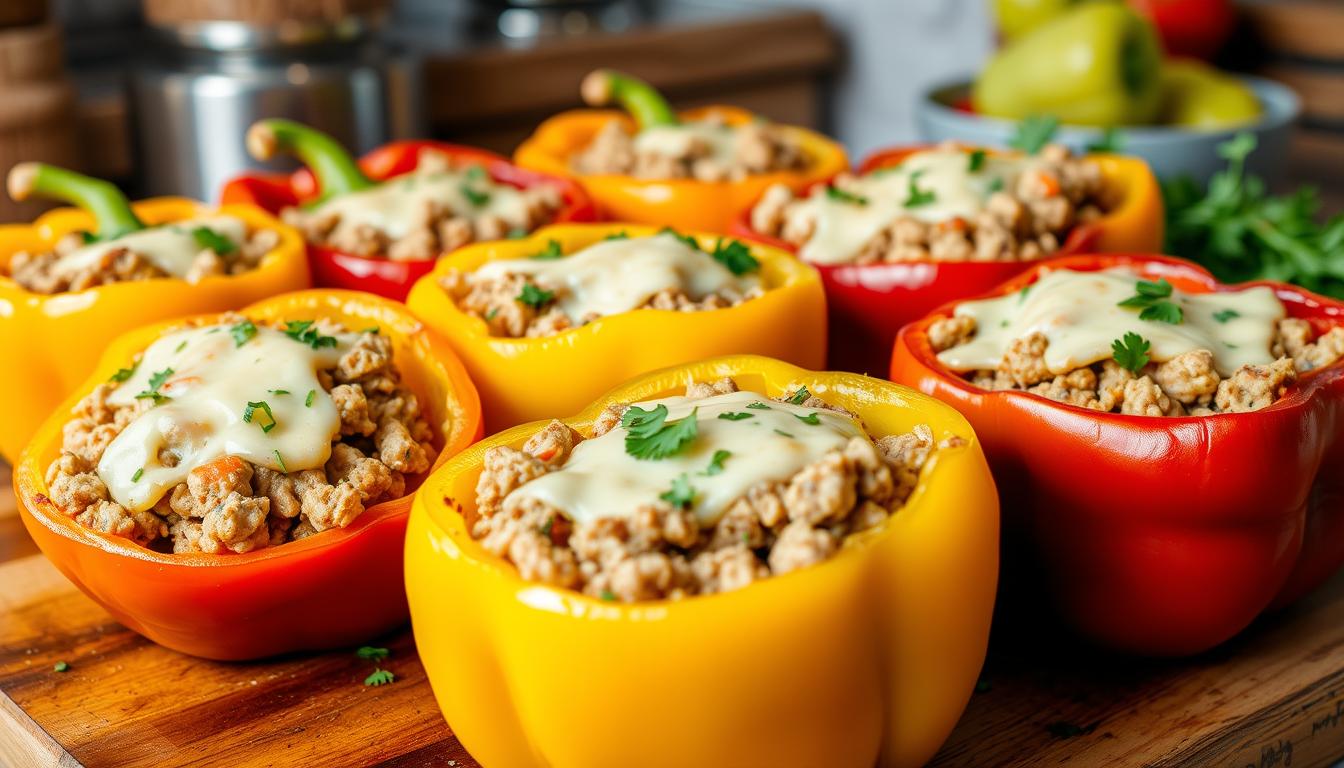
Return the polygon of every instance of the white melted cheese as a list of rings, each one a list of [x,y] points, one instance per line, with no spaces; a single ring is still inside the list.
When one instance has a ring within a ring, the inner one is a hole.
[[[492,261],[475,271],[477,278],[494,279],[510,274],[527,274],[543,289],[556,292],[556,305],[576,324],[595,317],[614,315],[640,308],[653,296],[661,291],[679,289],[696,301],[712,294],[741,296],[761,283],[754,275],[737,276],[707,253],[688,245],[669,232],[653,236],[605,240],[558,259],[524,259]]]
[[[970,341],[941,352],[938,357],[947,367],[960,372],[996,368],[1013,341],[1039,331],[1049,340],[1043,357],[1050,372],[1060,374],[1113,357],[1112,342],[1133,331],[1149,341],[1151,361],[1164,362],[1189,351],[1204,349],[1213,353],[1217,372],[1226,378],[1244,364],[1266,364],[1274,361],[1270,349],[1277,321],[1285,316],[1285,308],[1269,287],[1256,287],[1238,291],[1194,294],[1174,289],[1169,300],[1181,307],[1185,319],[1179,324],[1139,319],[1139,310],[1118,305],[1135,294],[1138,276],[1130,269],[1120,268],[1098,272],[1050,271],[1027,290],[992,299],[964,302],[956,307],[955,315],[975,318],[978,331]]]
[[[832,198],[823,186],[816,187],[801,205],[807,216],[816,222],[812,237],[800,249],[801,258],[816,264],[838,264],[853,260],[867,243],[900,217],[910,217],[926,222],[938,222],[958,218],[974,220],[996,188],[1011,190],[1020,174],[1039,162],[1031,158],[985,155],[978,171],[970,171],[970,153],[955,149],[938,149],[912,154],[897,167],[874,171],[856,179],[845,187],[845,191],[868,201],[863,204]],[[907,208],[913,179],[916,190],[935,195],[932,202]]]
[[[153,343],[144,353],[132,376],[109,395],[108,403],[125,406],[136,402],[136,394],[150,390],[149,378],[171,367],[172,372],[157,391],[168,398],[135,418],[107,447],[96,469],[114,500],[129,510],[147,510],[194,469],[228,454],[261,466],[289,472],[322,467],[329,458],[331,442],[339,432],[340,420],[334,402],[318,381],[316,371],[334,366],[353,341],[353,335],[341,334],[337,346],[314,349],[272,328],[258,326],[256,336],[238,347],[227,326],[210,326],[172,332]],[[248,401],[268,403],[276,425],[267,432],[262,429],[273,420],[260,408],[254,409],[250,423],[243,420]],[[164,466],[159,457],[164,448],[177,460],[175,466]],[[315,393],[310,405],[304,405],[310,392]]]
[[[474,219],[489,216],[499,217],[512,229],[526,229],[530,222],[527,202],[521,190],[510,185],[497,183],[486,174],[468,168],[441,170],[431,166],[392,178],[373,187],[332,197],[311,210],[313,215],[340,214],[340,229],[366,225],[374,227],[393,239],[401,238],[422,225],[427,204],[432,202],[451,211],[456,215]],[[464,190],[469,190],[484,197],[475,205]]]
[[[650,154],[676,158],[684,158],[693,154],[698,157],[705,156],[726,165],[730,164],[736,156],[739,133],[734,126],[709,121],[694,121],[671,125],[660,125],[641,129],[634,138],[634,150],[640,154]],[[704,152],[700,147],[708,148],[708,152]]]
[[[53,268],[56,273],[70,275],[80,272],[97,263],[111,251],[124,248],[141,255],[149,262],[169,275],[182,278],[188,274],[196,257],[205,248],[192,234],[198,228],[205,227],[239,247],[246,241],[247,226],[244,221],[235,217],[221,215],[183,220],[139,230],[113,239],[84,246],[61,257]]]
[[[618,426],[604,435],[579,443],[563,467],[516,488],[511,495],[538,499],[565,511],[576,523],[585,524],[600,518],[628,516],[638,507],[659,501],[659,495],[670,490],[675,479],[685,474],[695,493],[692,509],[703,527],[712,527],[732,503],[762,481],[785,481],[829,452],[843,448],[853,436],[866,436],[861,424],[841,413],[773,402],[756,393],[744,391],[701,399],[674,397],[635,404],[648,411],[663,403],[668,409],[667,422],[685,418],[695,409],[698,434],[688,447],[672,457],[641,461],[625,452],[626,429]],[[729,451],[718,474],[704,474],[717,450]],[[717,418],[727,412],[751,414],[750,418],[735,420]],[[812,425],[799,419],[816,413],[818,424]],[[764,403],[769,409],[747,408],[752,403]]]

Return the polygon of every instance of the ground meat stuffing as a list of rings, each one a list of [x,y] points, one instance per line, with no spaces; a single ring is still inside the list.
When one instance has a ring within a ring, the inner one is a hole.
[[[996,370],[977,370],[967,377],[977,386],[992,390],[1020,389],[1066,403],[1100,411],[1149,416],[1195,416],[1260,410],[1278,400],[1301,374],[1337,362],[1344,354],[1344,327],[1335,327],[1313,339],[1312,326],[1305,320],[1290,318],[1278,321],[1271,352],[1279,357],[1268,365],[1244,365],[1229,378],[1221,378],[1214,366],[1214,356],[1209,350],[1196,349],[1162,362],[1151,362],[1135,374],[1110,359],[1060,375],[1052,375],[1043,362],[1047,341],[1041,333],[1015,340]],[[929,328],[929,340],[936,353],[963,343],[974,336],[977,324],[971,317],[956,316],[937,319]]]
[[[496,240],[523,235],[552,222],[564,203],[563,193],[556,185],[542,183],[520,189],[527,222],[522,226],[513,225],[497,214],[455,209],[444,201],[427,198],[418,198],[416,216],[409,231],[396,237],[373,225],[361,222],[343,223],[341,212],[334,210],[306,210],[300,207],[285,208],[281,214],[283,220],[300,231],[308,242],[323,245],[363,257],[397,260],[428,260],[474,242]],[[420,154],[415,174],[431,174],[448,171],[453,167],[451,157],[441,152],[426,150]],[[395,178],[385,183],[395,184]]]
[[[296,540],[329,529],[346,527],[370,506],[405,495],[408,477],[427,472],[434,456],[433,432],[416,396],[402,385],[389,338],[365,331],[332,369],[318,375],[335,402],[341,419],[340,433],[332,444],[330,457],[323,468],[283,473],[228,454],[191,470],[186,481],[171,489],[148,511],[131,511],[114,501],[95,468],[105,449],[116,435],[151,405],[147,399],[119,408],[106,402],[116,383],[102,384],[77,404],[64,428],[62,452],[47,470],[48,494],[58,509],[86,527],[163,552],[243,553]],[[319,320],[317,327],[326,334],[345,330]],[[175,454],[172,444],[160,450],[161,459]],[[222,322],[233,323],[244,319],[234,316]]]
[[[588,145],[571,157],[570,166],[576,173],[586,175],[612,174],[647,179],[692,179],[709,182],[741,180],[749,175],[803,169],[808,165],[809,160],[795,137],[786,127],[763,121],[728,126],[720,115],[712,114],[698,123],[712,130],[721,130],[731,135],[732,150],[729,156],[718,155],[713,142],[700,136],[684,143],[681,153],[671,154],[637,147],[636,139],[623,122],[616,120],[607,122]]]
[[[880,526],[906,502],[916,485],[921,470],[935,449],[961,443],[954,437],[937,446],[928,426],[871,441],[857,436],[784,481],[759,483],[730,505],[712,527],[702,529],[694,513],[662,501],[646,504],[619,518],[603,517],[578,526],[563,511],[531,497],[509,494],[527,482],[561,468],[583,436],[563,423],[554,420],[519,449],[503,446],[488,449],[477,487],[476,512],[471,517],[472,533],[487,550],[512,562],[524,579],[577,590],[599,599],[632,602],[732,591],[762,579],[814,565],[834,555],[849,536]],[[698,399],[738,391],[732,379],[689,384],[686,396]],[[595,423],[594,438],[614,428],[628,405],[610,406]],[[841,410],[811,395],[802,404],[809,408]],[[793,395],[776,399],[786,403]]]
[[[78,291],[114,283],[171,277],[144,255],[127,248],[109,249],[97,260],[74,270],[56,268],[60,259],[87,245],[83,233],[72,233],[58,240],[53,250],[39,253],[21,251],[14,254],[8,265],[9,276],[23,288],[34,293],[49,294]],[[266,255],[279,244],[279,234],[272,230],[261,229],[250,232],[245,242],[223,254],[207,247],[196,254],[188,273],[182,278],[191,283],[213,276],[237,275],[255,269]]]
[[[1011,261],[1040,259],[1056,252],[1076,225],[1099,219],[1106,207],[1101,172],[1095,164],[1074,156],[1063,145],[1048,145],[1037,157],[1041,165],[1019,175],[1012,187],[991,193],[982,212],[971,221],[960,217],[930,223],[911,216],[898,216],[853,254],[846,261],[861,264],[914,261]],[[782,184],[770,187],[750,214],[753,230],[801,246],[811,240],[816,227],[815,215],[798,195]],[[844,192],[854,192],[855,175],[842,174],[834,180],[833,187]],[[945,144],[940,149],[956,149],[956,144]]]

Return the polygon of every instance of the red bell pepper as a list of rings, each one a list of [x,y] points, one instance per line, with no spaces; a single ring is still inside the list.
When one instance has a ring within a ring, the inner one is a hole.
[[[1206,650],[1232,637],[1268,608],[1286,605],[1320,584],[1344,563],[1344,378],[1344,364],[1305,373],[1283,398],[1261,411],[1198,417],[1147,417],[1095,412],[1024,392],[983,390],[939,364],[926,333],[934,319],[951,314],[950,304],[901,330],[890,367],[891,378],[946,401],[967,416],[985,447],[1003,500],[1005,565],[1018,586],[1038,578],[1066,621],[1094,641],[1120,650],[1155,655],[1186,655]],[[1256,283],[1226,287],[1196,265],[1166,256],[1075,256],[1045,263],[988,293],[1000,296],[1023,288],[1051,269],[1099,270],[1125,264],[1154,279],[1162,276],[1184,291],[1233,291]],[[1272,287],[1291,317],[1307,318],[1318,332],[1344,322],[1344,304],[1282,283],[1258,283]]]
[[[389,143],[365,155],[358,161],[359,169],[372,180],[379,181],[412,171],[417,165],[421,151],[427,149],[443,153],[461,163],[480,163],[496,182],[524,188],[541,183],[552,184],[561,190],[565,204],[556,213],[553,223],[595,221],[595,209],[585,191],[573,181],[519,168],[497,154],[479,149],[435,141],[408,140]],[[309,242],[307,250],[315,286],[359,290],[402,301],[416,280],[431,271],[437,259],[398,261],[360,256]],[[221,198],[224,203],[252,204],[277,215],[281,209],[302,204],[318,197],[321,191],[313,174],[306,166],[289,175],[250,173],[231,179],[222,190]]]
[[[886,370],[892,342],[899,328],[949,301],[978,294],[1033,266],[1031,261],[941,261],[925,260],[874,264],[813,265],[821,274],[828,302],[828,368],[882,376]],[[1150,170],[1139,159],[1096,155],[1092,159],[1101,166],[1104,182],[1116,201],[1114,209],[1099,221],[1074,227],[1058,253],[1064,255],[1101,251],[1156,251],[1161,248],[1163,225],[1160,191]],[[907,156],[931,147],[911,146],[880,151],[866,159],[857,170],[860,175],[900,164]],[[760,234],[750,227],[750,207],[738,216],[731,231],[733,235],[797,253],[795,245]]]

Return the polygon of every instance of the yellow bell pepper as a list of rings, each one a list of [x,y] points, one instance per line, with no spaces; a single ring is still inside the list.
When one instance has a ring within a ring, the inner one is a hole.
[[[12,462],[49,412],[91,372],[104,348],[117,335],[140,325],[189,314],[215,312],[236,308],[276,294],[308,287],[309,275],[302,239],[294,230],[253,206],[233,206],[211,209],[198,202],[181,198],[156,198],[132,204],[133,213],[148,226],[219,212],[243,220],[252,228],[275,229],[281,242],[254,270],[234,276],[208,277],[192,285],[176,278],[114,283],[80,291],[47,295],[29,292],[8,277],[8,262],[17,251],[49,251],[59,239],[72,232],[95,230],[95,216],[84,209],[64,208],[47,212],[30,225],[0,225],[0,347],[15,368],[0,380],[0,401],[5,407],[0,424],[0,454]]]
[[[413,504],[406,545],[407,590],[419,653],[439,705],[456,736],[483,765],[594,768],[605,766],[749,766],[914,767],[928,760],[951,731],[972,692],[984,658],[996,586],[998,558],[998,501],[985,459],[970,425],[949,406],[905,387],[849,373],[815,373],[759,356],[731,356],[658,371],[618,387],[566,422],[585,435],[605,405],[680,394],[688,381],[731,376],[743,387],[775,397],[798,385],[858,415],[872,432],[890,435],[927,423],[938,441],[955,436],[966,442],[937,451],[908,502],[883,525],[849,540],[834,558],[811,567],[758,582],[737,591],[672,601],[618,604],[522,579],[511,565],[483,549],[468,531],[484,452],[495,445],[521,446],[543,423],[520,426],[484,440],[451,460],[427,480]]]
[[[566,254],[603,240],[608,235],[624,232],[633,237],[652,235],[659,230],[645,226],[568,224],[542,228],[526,238],[469,245],[440,260],[434,270],[414,284],[407,302],[413,313],[448,339],[466,366],[481,395],[488,433],[533,420],[576,411],[611,387],[641,373],[717,355],[745,352],[774,356],[814,369],[824,365],[826,324],[824,293],[816,270],[775,248],[749,244],[752,255],[758,260],[765,294],[730,308],[690,312],[643,309],[604,318],[548,337],[510,338],[490,335],[484,320],[461,311],[439,282],[448,270],[472,271],[493,260],[525,258],[542,251],[554,239]],[[695,235],[703,248],[712,249],[717,235]]]
[[[611,110],[574,110],[549,118],[515,151],[514,163],[529,170],[577,179],[607,219],[715,232],[728,232],[736,213],[755,203],[768,187],[781,182],[798,192],[848,169],[848,159],[842,146],[818,133],[798,127],[787,127],[811,160],[808,169],[752,175],[737,181],[706,182],[690,179],[643,179],[621,175],[576,175],[570,168],[570,156],[588,145],[608,121],[617,120],[633,130],[634,122],[627,113]],[[681,112],[683,119],[694,120],[713,112],[723,116],[729,124],[743,124],[756,118],[752,113],[735,107],[715,106]]]

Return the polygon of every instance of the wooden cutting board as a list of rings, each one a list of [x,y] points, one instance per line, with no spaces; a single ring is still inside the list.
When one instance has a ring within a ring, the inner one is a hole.
[[[64,579],[36,552],[17,521],[6,468],[0,465],[0,654],[0,766],[18,768],[54,766],[121,767],[227,766],[432,768],[477,766],[454,737],[435,705],[408,630],[375,642],[392,652],[382,666],[396,673],[396,682],[376,688],[362,684],[374,665],[346,651],[252,663],[218,663],[193,659],[155,646],[121,627]],[[1344,581],[1342,576],[1296,608],[1262,622],[1219,651],[1185,662],[1137,662],[1071,649],[1048,626],[1000,626],[981,686],[962,721],[933,765],[960,768],[1147,766],[1154,768],[1319,768],[1344,758]]]

